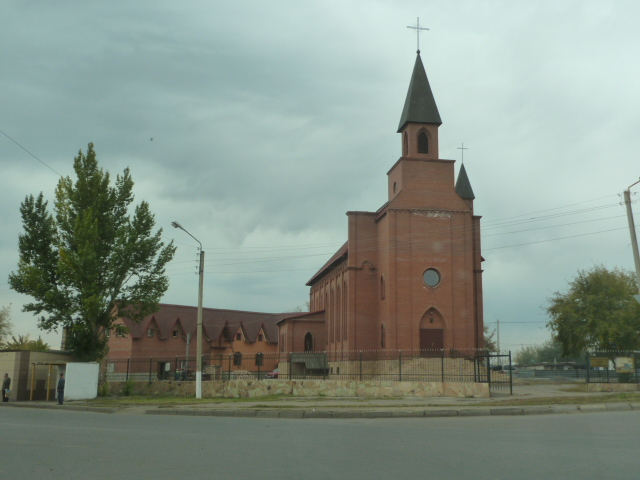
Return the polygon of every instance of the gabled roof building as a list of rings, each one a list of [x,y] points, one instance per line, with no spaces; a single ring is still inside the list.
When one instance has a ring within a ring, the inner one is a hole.
[[[129,333],[121,335],[113,332],[109,339],[109,358],[136,358],[166,356],[185,356],[187,340],[190,340],[189,355],[196,355],[197,307],[165,304],[160,304],[160,309],[137,324],[124,317],[115,322],[126,327]],[[203,308],[203,331],[204,335],[203,354],[208,355],[214,353],[273,353],[277,352],[278,330],[276,323],[284,318],[297,315],[293,313],[274,314],[220,309]]]

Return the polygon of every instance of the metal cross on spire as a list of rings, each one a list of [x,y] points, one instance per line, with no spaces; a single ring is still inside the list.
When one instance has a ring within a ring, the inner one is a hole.
[[[427,28],[420,27],[419,21],[419,17],[417,17],[417,22],[416,26],[407,26],[407,28],[416,30],[417,38],[417,51],[418,55],[420,53],[419,40],[419,35],[421,30],[426,31],[430,30]]]
[[[468,148],[464,147],[464,143],[463,142],[461,147],[458,147],[456,148],[461,150],[461,163],[464,163],[464,150],[468,150]]]

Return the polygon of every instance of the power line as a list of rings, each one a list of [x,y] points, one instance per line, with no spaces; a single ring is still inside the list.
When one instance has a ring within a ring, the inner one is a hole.
[[[285,260],[307,258],[318,256],[328,256],[335,252],[324,253],[305,255],[297,255],[276,257],[264,258],[264,257],[240,259],[219,259],[226,263],[216,263],[208,262],[206,266],[227,266]],[[598,234],[605,233],[625,229],[628,227],[621,227],[619,228],[611,229],[568,236],[522,243],[489,248],[483,248],[483,251],[488,251],[513,247],[530,245],[539,243],[543,243]],[[395,245],[401,247],[414,244],[414,242],[408,243]],[[412,260],[409,258],[399,258],[399,261],[407,261]],[[194,267],[183,267],[178,269],[190,269]],[[376,247],[369,250],[375,252]],[[364,249],[360,252],[366,252],[368,249]],[[515,234],[520,232],[511,232]]]
[[[504,321],[500,320],[500,324],[518,324],[523,323],[521,324],[536,323],[549,323],[546,321]],[[486,321],[483,323],[488,324],[497,323],[497,321],[490,321],[488,322]]]
[[[432,229],[425,233],[414,233],[395,236],[395,248],[415,245],[416,241],[427,238],[435,234],[447,232],[451,234],[462,233],[466,226],[454,227],[448,226],[440,229]],[[582,209],[550,215],[545,217],[538,217],[519,221],[501,225],[495,225],[501,220],[496,220],[492,226],[483,225],[482,230],[483,231],[499,228],[503,228],[517,224],[536,222],[563,216],[587,213],[605,208],[610,208],[621,204],[607,204],[586,209]],[[615,218],[619,218],[619,216],[612,216],[599,219],[586,220],[581,222],[575,222],[564,224],[537,227],[532,229],[509,232],[482,235],[483,238],[493,236],[508,234],[519,233],[532,230],[539,230],[547,228],[555,228],[570,225],[610,219]],[[261,248],[265,249],[262,253],[268,253],[271,251],[288,251],[305,248],[316,248],[314,246],[341,245],[337,243],[332,244],[316,244],[282,247],[277,247],[278,249],[268,250],[272,247],[245,247],[248,248]],[[358,249],[362,252],[373,251],[377,251],[377,239],[373,238],[369,241],[363,241],[359,242],[359,247],[366,247]],[[253,252],[242,252],[232,249],[227,249],[231,251],[216,253],[220,255],[231,254],[240,254],[258,253],[257,251]],[[530,244],[540,242],[528,242],[522,244],[490,248],[484,248],[483,251]],[[543,241],[552,241],[572,237],[560,237],[562,238],[545,240]],[[316,254],[298,256],[298,258],[303,258],[309,256],[316,256]],[[581,235],[588,235],[603,232],[593,232]],[[554,210],[567,207],[565,206],[547,210]],[[368,243],[372,248],[366,249]],[[252,259],[251,258],[241,259],[248,261]],[[576,203],[581,204],[589,202],[589,201]],[[613,229],[609,231],[614,231],[618,229]]]
[[[510,248],[520,246],[549,242],[585,236],[597,234],[602,233],[606,233],[623,229],[627,230],[627,227],[623,227],[621,228],[605,230],[596,232],[592,232],[588,233],[550,239],[537,241],[518,244],[483,249],[483,251],[488,251],[506,248]]]
[[[61,174],[54,169],[49,165],[39,158],[34,154],[28,150],[14,139],[4,132],[5,131],[0,130],[0,131],[3,135],[14,143],[27,153],[59,176],[62,177],[62,174]]]

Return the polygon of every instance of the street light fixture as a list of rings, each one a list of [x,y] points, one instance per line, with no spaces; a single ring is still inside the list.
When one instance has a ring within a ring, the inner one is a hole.
[[[199,243],[200,247],[199,276],[198,308],[197,313],[197,331],[196,335],[197,339],[196,379],[196,398],[201,400],[202,396],[202,341],[203,337],[202,318],[203,288],[204,266],[204,258],[205,254],[203,250],[201,242],[177,222],[174,221],[170,224],[175,228],[181,229]]]

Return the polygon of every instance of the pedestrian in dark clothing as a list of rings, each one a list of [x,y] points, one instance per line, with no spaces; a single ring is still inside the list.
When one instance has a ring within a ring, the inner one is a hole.
[[[61,405],[63,404],[65,383],[64,374],[61,373],[57,385],[57,392],[58,404]]]
[[[4,402],[8,402],[10,390],[10,386],[11,380],[8,375],[9,374],[5,373],[2,385],[2,401]]]

